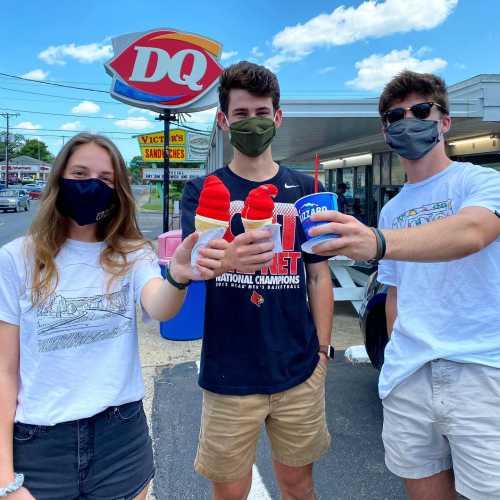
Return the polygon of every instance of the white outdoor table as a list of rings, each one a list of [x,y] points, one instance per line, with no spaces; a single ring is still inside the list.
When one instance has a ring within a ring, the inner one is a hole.
[[[335,301],[350,301],[355,309],[359,313],[363,298],[365,294],[367,282],[369,277],[356,269],[352,268],[356,261],[344,256],[336,256],[329,259],[329,265],[332,272],[341,286],[333,288]]]

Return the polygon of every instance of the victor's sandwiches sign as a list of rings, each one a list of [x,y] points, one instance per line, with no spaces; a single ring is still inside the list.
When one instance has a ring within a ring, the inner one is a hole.
[[[214,107],[217,103],[217,82],[224,68],[219,63],[222,47],[220,43],[199,35],[177,31],[172,29],[157,29],[143,33],[133,33],[120,36],[111,40],[115,56],[105,64],[106,70],[113,78],[111,92],[112,97],[130,105],[160,112],[166,109],[194,112]]]

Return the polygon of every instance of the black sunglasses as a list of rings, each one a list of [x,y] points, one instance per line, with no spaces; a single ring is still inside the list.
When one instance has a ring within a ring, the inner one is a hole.
[[[404,119],[407,111],[411,111],[414,117],[418,119],[424,119],[428,118],[431,112],[433,105],[440,109],[443,113],[448,114],[447,110],[439,104],[434,102],[422,102],[424,103],[419,103],[407,108],[400,107],[394,108],[382,114],[382,118],[383,122],[387,124],[391,124]]]

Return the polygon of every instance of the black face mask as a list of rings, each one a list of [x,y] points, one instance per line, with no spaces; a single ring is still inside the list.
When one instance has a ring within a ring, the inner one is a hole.
[[[91,179],[81,180],[67,179],[61,177],[59,181],[60,188],[57,201],[57,208],[63,215],[71,218],[76,221],[78,225],[82,226],[96,223],[109,215],[113,209],[113,202],[115,199],[115,190],[99,179]]]

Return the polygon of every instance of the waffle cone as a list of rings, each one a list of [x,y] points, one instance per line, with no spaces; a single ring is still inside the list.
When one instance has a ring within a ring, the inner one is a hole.
[[[247,231],[259,229],[267,225],[272,224],[272,218],[259,220],[254,220],[242,218],[242,222],[245,229],[245,231]]]
[[[214,229],[227,229],[228,225],[229,225],[227,221],[224,221],[196,215],[195,218],[195,227],[196,231],[201,232]]]

